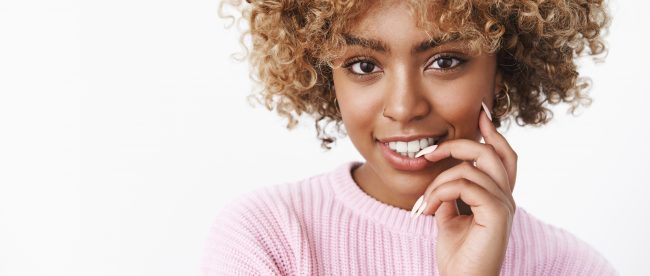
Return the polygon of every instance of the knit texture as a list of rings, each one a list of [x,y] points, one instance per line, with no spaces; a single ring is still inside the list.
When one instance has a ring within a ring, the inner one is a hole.
[[[351,169],[361,164],[353,161],[343,165],[331,172],[306,179],[298,182],[266,187],[242,197],[221,211],[210,233],[203,261],[203,275],[438,275],[435,250],[437,230],[434,216],[421,216],[415,219],[410,217],[410,211],[394,207],[378,201],[359,188],[351,176]],[[589,245],[564,230],[542,222],[518,207],[513,219],[513,223],[507,251],[500,275],[617,275],[611,264]]]

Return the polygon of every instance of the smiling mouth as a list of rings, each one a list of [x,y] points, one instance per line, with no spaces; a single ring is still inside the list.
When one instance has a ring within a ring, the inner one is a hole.
[[[433,136],[430,137],[415,139],[407,141],[397,141],[383,142],[389,149],[405,157],[414,158],[417,152],[427,147],[438,144],[444,140],[445,136]]]

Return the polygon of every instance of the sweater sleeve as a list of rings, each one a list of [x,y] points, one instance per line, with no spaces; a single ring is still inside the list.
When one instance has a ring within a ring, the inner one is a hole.
[[[286,275],[281,252],[277,251],[281,249],[269,239],[269,233],[273,233],[272,225],[268,213],[258,209],[255,204],[251,204],[252,200],[240,201],[230,205],[219,213],[209,232],[203,260],[202,271],[204,276],[213,275]]]
[[[203,275],[280,275],[280,272],[276,266],[271,255],[256,234],[254,229],[249,228],[250,222],[244,217],[237,218],[234,214],[230,214],[227,212],[221,212],[210,230],[203,261]]]
[[[529,275],[590,276],[601,276],[619,275],[615,269],[595,248],[566,230],[544,222],[529,214],[521,208],[517,208],[513,225],[513,230],[509,244],[510,250],[505,262],[507,266],[502,269],[502,275]]]
[[[203,275],[285,275],[310,274],[309,270],[299,271],[298,267],[310,260],[309,250],[306,246],[306,236],[294,209],[288,194],[288,185],[276,185],[243,195],[241,198],[230,204],[219,213],[209,233],[202,266]]]
[[[557,259],[555,263],[564,264],[558,268],[558,275],[610,276],[619,274],[607,259],[602,256],[597,250],[587,243],[562,229],[563,230],[559,230],[568,242],[568,244],[556,257]]]

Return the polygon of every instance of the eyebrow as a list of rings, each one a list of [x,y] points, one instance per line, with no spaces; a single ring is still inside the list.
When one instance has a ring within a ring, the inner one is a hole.
[[[386,53],[390,53],[390,49],[386,43],[380,40],[367,38],[358,37],[348,34],[343,34],[347,45],[350,46],[357,45],[365,48],[369,48],[376,51]],[[424,52],[428,50],[439,46],[442,44],[451,42],[459,40],[460,36],[458,35],[451,35],[445,41],[441,38],[435,38],[423,41],[417,44],[413,47],[411,51],[413,54],[420,53]]]

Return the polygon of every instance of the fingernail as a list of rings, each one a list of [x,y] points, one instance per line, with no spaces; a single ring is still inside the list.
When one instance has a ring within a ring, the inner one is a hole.
[[[416,218],[420,216],[426,208],[427,204],[427,202],[423,202],[423,203],[418,210],[415,216]]]
[[[492,117],[490,112],[487,107],[485,103],[482,100],[482,107],[490,121],[492,121]]]
[[[411,211],[411,217],[413,217],[417,210],[419,210],[420,205],[422,204],[424,199],[422,195],[421,197],[418,198],[418,199],[414,205]]]
[[[415,158],[417,158],[424,155],[431,153],[439,146],[437,145],[434,145],[427,147],[418,152],[415,156]]]

